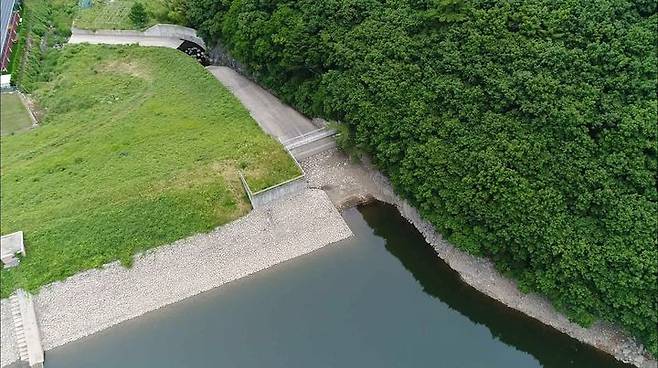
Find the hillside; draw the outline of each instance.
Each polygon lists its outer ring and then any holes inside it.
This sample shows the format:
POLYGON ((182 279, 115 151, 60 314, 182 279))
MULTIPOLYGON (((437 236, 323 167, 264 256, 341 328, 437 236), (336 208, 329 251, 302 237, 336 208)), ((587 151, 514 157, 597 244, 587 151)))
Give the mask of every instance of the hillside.
POLYGON ((118 259, 128 265, 136 252, 174 241, 195 233, 207 231, 242 215, 250 208, 238 176, 238 169, 243 171, 251 187, 258 190, 298 175, 298 169, 280 144, 263 132, 238 100, 195 60, 175 50, 156 48, 87 46, 66 46, 63 50, 49 53, 40 74, 48 79, 38 84, 33 93, 46 115, 38 128, 1 138, 1 190, 2 234, 20 230, 25 232, 28 256, 15 268, 1 273, 3 298, 18 286, 33 290, 39 286, 118 259))
POLYGON ((620 324, 642 340, 655 355, 658 351, 656 218, 657 214, 656 169, 656 74, 657 16, 655 2, 611 0, 593 2, 540 0, 504 2, 478 1, 282 1, 274 3, 250 0, 216 2, 180 0, 190 25, 198 28, 210 39, 218 40, 263 83, 304 112, 344 122, 351 132, 341 138, 354 148, 368 153, 401 193, 456 246, 495 261, 500 270, 516 278, 523 289, 548 295, 556 306, 585 326, 598 319, 620 324))

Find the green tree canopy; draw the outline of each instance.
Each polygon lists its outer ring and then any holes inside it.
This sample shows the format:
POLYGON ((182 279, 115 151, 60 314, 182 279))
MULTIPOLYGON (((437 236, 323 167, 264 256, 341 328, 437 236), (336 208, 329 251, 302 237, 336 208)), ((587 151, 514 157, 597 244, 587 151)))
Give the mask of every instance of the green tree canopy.
POLYGON ((656 74, 657 17, 655 1, 601 0, 595 2, 575 0, 458 1, 454 0, 310 0, 286 1, 236 0, 231 1, 192 0, 186 2, 187 21, 212 39, 220 40, 260 81, 306 113, 342 121, 353 131, 353 140, 372 157, 397 188, 452 243, 475 254, 491 258, 501 270, 516 277, 523 288, 544 293, 559 308, 584 325, 598 319, 619 323, 640 338, 655 355, 658 351, 657 277, 658 263, 656 235, 657 202, 656 181, 656 74))
POLYGON ((132 6, 130 10, 129 17, 132 22, 136 26, 140 28, 144 27, 147 23, 149 18, 144 5, 140 2, 135 2, 132 6))

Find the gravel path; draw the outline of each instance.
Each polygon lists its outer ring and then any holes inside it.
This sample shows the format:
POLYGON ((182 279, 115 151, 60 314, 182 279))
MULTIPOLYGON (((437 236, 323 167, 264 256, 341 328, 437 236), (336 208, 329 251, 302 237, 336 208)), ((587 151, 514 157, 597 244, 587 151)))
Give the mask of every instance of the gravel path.
POLYGON ((19 359, 19 354, 17 348, 14 332, 14 328, 9 299, 2 299, 0 302, 0 364, 3 367, 19 359))
POLYGON ((432 245, 441 259, 458 272, 465 282, 487 295, 495 299, 587 344, 591 345, 614 356, 619 360, 630 363, 642 368, 657 368, 657 363, 641 345, 625 334, 617 327, 598 322, 589 328, 584 328, 570 321, 556 310, 547 299, 534 293, 526 294, 519 291, 514 281, 499 274, 489 260, 475 257, 455 248, 441 237, 430 223, 422 219, 415 209, 395 194, 388 180, 369 164, 360 164, 352 162, 344 155, 334 150, 311 157, 301 163, 311 187, 323 188, 336 206, 340 208, 350 206, 373 198, 396 206, 402 215, 420 231, 428 243, 432 245))
MULTIPOLYGON (((64 281, 45 286, 34 298, 42 337, 43 348, 47 350, 78 339, 130 319, 296 257, 351 236, 351 231, 325 193, 319 190, 306 190, 298 195, 274 202, 253 211, 244 217, 206 234, 199 234, 153 250, 137 256, 132 268, 125 268, 116 262, 107 265, 103 268, 83 272, 64 281)), ((12 360, 12 355, 5 356, 5 336, 3 299, 3 366, 12 360)))

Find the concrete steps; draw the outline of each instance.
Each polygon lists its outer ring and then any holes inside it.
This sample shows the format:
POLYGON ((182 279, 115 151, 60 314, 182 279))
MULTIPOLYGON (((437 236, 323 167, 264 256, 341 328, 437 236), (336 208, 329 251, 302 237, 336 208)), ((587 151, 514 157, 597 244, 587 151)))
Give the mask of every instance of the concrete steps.
POLYGON ((332 148, 336 146, 335 140, 331 137, 327 137, 317 141, 291 150, 290 151, 297 160, 302 160, 306 158, 325 151, 332 148))
POLYGON ((23 290, 19 289, 9 297, 12 317, 17 346, 19 352, 20 360, 29 363, 30 367, 43 367, 44 355, 40 335, 33 303, 31 295, 23 290))
POLYGON ((16 338, 16 342, 19 353, 20 359, 27 362, 29 359, 27 344, 25 336, 20 304, 19 298, 16 294, 12 294, 9 298, 10 302, 11 310, 14 326, 14 333, 16 338))
POLYGON ((298 160, 302 160, 315 154, 320 153, 336 146, 334 138, 336 131, 328 128, 322 128, 288 139, 281 141, 281 142, 292 155, 298 160))

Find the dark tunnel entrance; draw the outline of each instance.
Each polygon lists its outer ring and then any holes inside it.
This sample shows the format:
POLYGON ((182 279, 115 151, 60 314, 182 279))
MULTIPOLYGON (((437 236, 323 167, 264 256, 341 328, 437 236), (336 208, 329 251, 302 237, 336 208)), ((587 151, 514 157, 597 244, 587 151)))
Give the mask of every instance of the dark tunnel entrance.
POLYGON ((210 65, 210 60, 204 48, 198 44, 194 42, 186 40, 183 40, 183 42, 177 49, 195 58, 204 66, 210 65))

